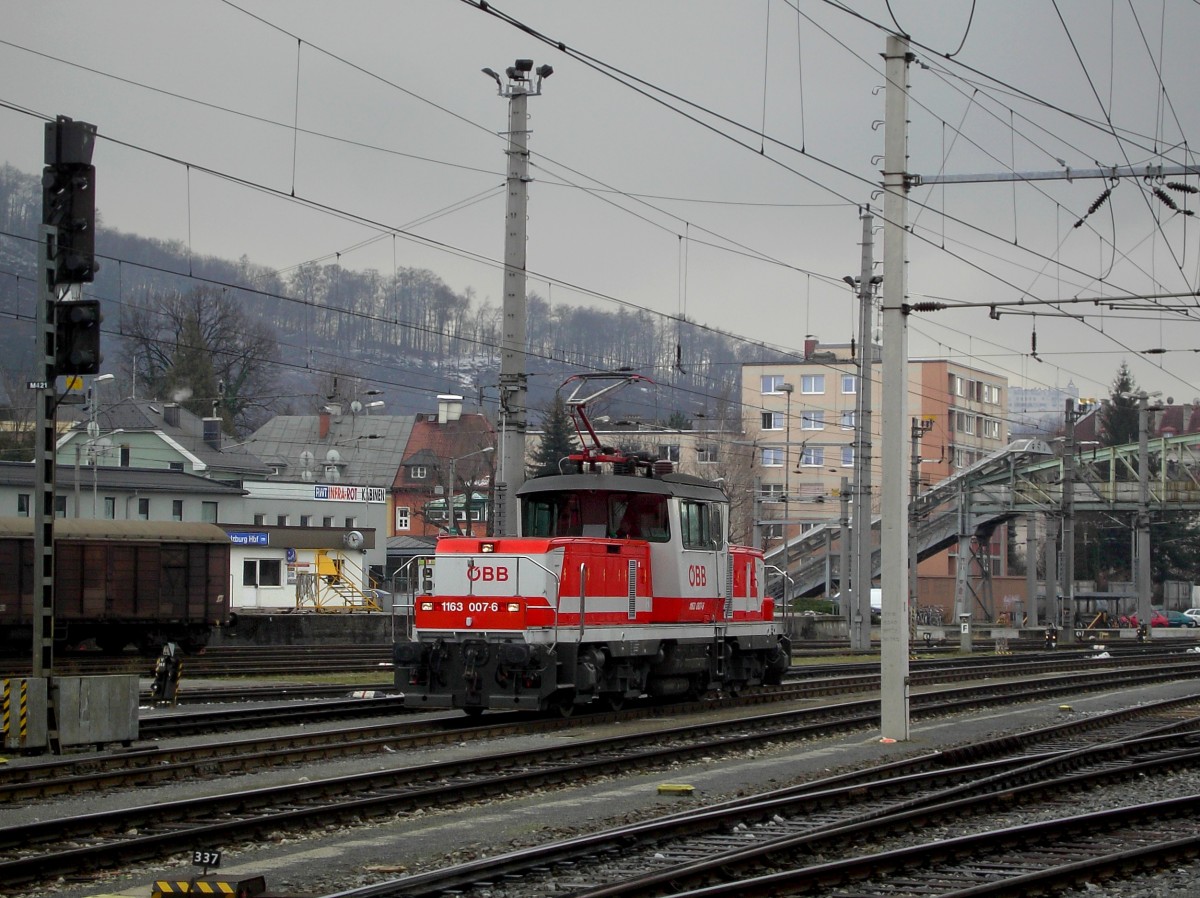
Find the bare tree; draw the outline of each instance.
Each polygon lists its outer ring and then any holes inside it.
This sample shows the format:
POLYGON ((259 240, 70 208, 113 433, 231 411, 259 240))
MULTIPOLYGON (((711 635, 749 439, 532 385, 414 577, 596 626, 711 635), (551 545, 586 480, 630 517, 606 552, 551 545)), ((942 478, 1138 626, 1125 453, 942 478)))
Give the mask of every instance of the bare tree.
POLYGON ((174 291, 156 293, 148 290, 138 308, 126 307, 121 324, 127 365, 136 381, 148 395, 177 400, 196 415, 222 417, 227 432, 247 433, 263 416, 273 410, 276 397, 278 345, 273 325, 245 312, 233 297, 211 288, 199 288, 187 294, 174 291))

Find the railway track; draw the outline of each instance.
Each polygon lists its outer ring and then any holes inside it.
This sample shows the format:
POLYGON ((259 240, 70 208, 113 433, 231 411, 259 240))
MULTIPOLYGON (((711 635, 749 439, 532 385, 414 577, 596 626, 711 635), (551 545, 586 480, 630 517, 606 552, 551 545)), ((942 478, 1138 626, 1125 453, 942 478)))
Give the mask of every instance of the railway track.
POLYGON ((341 893, 342 898, 429 898, 450 894, 464 898, 546 898, 569 895, 579 898, 641 898, 664 895, 852 894, 861 896, 997 894, 969 889, 1012 879, 1011 895, 1024 895, 1036 876, 1060 885, 1051 870, 1069 852, 1076 863, 1111 863, 1092 850, 1115 838, 1162 837, 1177 858, 1182 839, 1200 847, 1194 824, 1200 817, 1200 797, 1190 794, 1134 811, 1126 809, 1086 815, 1055 816, 1054 804, 1077 791, 1195 766, 1200 754, 1200 695, 954 749, 520 851, 341 893), (995 825, 1013 807, 1048 807, 1047 820, 1032 826, 995 825), (976 833, 944 838, 945 821, 966 818, 976 833), (915 844, 892 848, 899 834, 915 844), (937 828, 936 842, 928 837, 928 828, 937 828), (1096 827, 1086 841, 1078 836, 1096 827))
MULTIPOLYGON (((879 676, 857 673, 788 684, 736 698, 717 698, 692 703, 646 704, 619 711, 596 712, 572 721, 520 713, 490 714, 481 725, 456 712, 415 720, 394 696, 305 703, 269 708, 231 708, 155 716, 141 722, 143 739, 229 731, 242 727, 306 725, 349 718, 404 715, 403 719, 357 727, 322 730, 307 729, 252 738, 63 758, 28 764, 0 766, 0 805, 50 796, 184 779, 203 769, 204 776, 233 774, 299 763, 453 743, 483 740, 520 733, 545 733, 614 721, 635 722, 648 716, 678 715, 721 708, 839 697, 879 689, 879 676)), ((1049 678, 1046 664, 1000 665, 1010 677, 1044 676, 1038 685, 1045 695, 1097 687, 1096 666, 1059 662, 1057 674, 1049 678)), ((1127 682, 1152 681, 1165 675, 1200 676, 1200 659, 1185 659, 1181 665, 1164 666, 1168 658, 1149 668, 1145 659, 1109 662, 1108 671, 1119 670, 1127 682)), ((956 691, 959 703, 990 698, 1009 689, 1028 689, 1030 684, 1017 679, 956 691)), ((972 669, 942 666, 925 672, 914 684, 918 689, 963 678, 972 669)), ((995 676, 993 666, 988 664, 974 668, 974 680, 995 676)), ((820 709, 805 709, 815 722, 822 720, 820 709)), ((876 715, 878 702, 863 702, 876 715)))
MULTIPOLYGON (((526 751, 502 751, 445 761, 182 800, 0 828, 0 885, 11 886, 35 882, 48 875, 111 868, 180 851, 200 842, 252 840, 268 833, 328 826, 334 821, 360 823, 438 806, 449 806, 557 784, 578 785, 593 778, 640 769, 658 769, 683 761, 878 724, 878 701, 857 702, 666 729, 659 727, 608 739, 570 740, 568 744, 526 751)), ((1096 677, 1078 673, 1025 684, 990 684, 913 697, 913 716, 942 715, 953 711, 1076 690, 1096 677)), ((1122 673, 1123 684, 1200 673, 1196 664, 1178 669, 1122 673)))
MULTIPOLYGON (((215 677, 264 677, 295 674, 299 670, 312 674, 390 672, 392 664, 392 645, 331 644, 303 646, 226 646, 210 648, 184 658, 184 682, 215 677)), ((54 660, 55 673, 61 675, 131 674, 143 677, 151 677, 156 659, 152 656, 129 655, 109 656, 92 653, 58 653, 54 660)), ((802 665, 812 660, 835 659, 848 653, 848 645, 843 642, 816 643, 805 641, 796 644, 792 657, 802 665)), ((1130 645, 1111 643, 1107 650, 1114 654, 1158 653, 1185 650, 1197 644, 1197 640, 1172 640, 1170 644, 1130 645)), ((928 648, 916 643, 912 649, 926 655, 950 657, 933 657, 919 663, 970 663, 961 656, 957 645, 928 648)), ((0 658, 0 677, 28 676, 30 670, 28 657, 0 658)), ((993 656, 994 661, 1042 651, 1044 647, 1040 642, 1025 641, 1009 645, 1018 655, 993 656)), ((1093 653, 1090 645, 1059 645, 1054 655, 1085 655, 1093 653)), ((987 657, 995 648, 989 643, 976 643, 976 658, 987 657)))

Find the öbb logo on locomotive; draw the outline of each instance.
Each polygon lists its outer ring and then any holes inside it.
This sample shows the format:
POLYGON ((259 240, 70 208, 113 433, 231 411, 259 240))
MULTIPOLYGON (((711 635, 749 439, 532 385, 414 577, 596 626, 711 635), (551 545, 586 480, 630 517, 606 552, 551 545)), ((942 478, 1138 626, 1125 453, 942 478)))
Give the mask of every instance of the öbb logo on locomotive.
POLYGON ((467 576, 470 581, 481 581, 488 582, 492 581, 501 582, 506 582, 509 578, 509 572, 507 567, 486 565, 482 566, 477 565, 469 567, 467 576))

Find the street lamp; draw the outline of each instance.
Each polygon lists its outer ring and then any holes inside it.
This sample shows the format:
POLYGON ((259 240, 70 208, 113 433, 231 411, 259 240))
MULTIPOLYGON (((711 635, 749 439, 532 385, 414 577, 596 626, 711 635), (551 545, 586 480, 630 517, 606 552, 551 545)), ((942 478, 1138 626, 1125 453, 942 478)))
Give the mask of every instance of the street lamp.
POLYGON ((790 471, 790 435, 791 421, 790 408, 794 385, 787 383, 782 383, 779 388, 786 396, 785 429, 784 480, 783 500, 784 504, 784 544, 787 545, 787 521, 789 517, 790 471))
MULTIPOLYGON (((448 532, 460 536, 454 509, 456 466, 458 461, 477 455, 493 452, 495 448, 489 446, 460 456, 449 459, 449 486, 447 500, 448 532)), ((467 515, 469 516, 471 494, 468 489, 467 500, 465 506, 467 515)))
POLYGON ((1135 587, 1137 594, 1137 612, 1139 628, 1147 640, 1151 635, 1151 598, 1152 586, 1150 550, 1151 544, 1149 505, 1149 457, 1148 446, 1149 412, 1162 410, 1162 404, 1149 405, 1150 397, 1160 397, 1160 392, 1149 393, 1143 390, 1136 392, 1121 392, 1121 398, 1137 399, 1139 416, 1138 465, 1139 492, 1136 519, 1136 554, 1135 587))
MULTIPOLYGON (((98 414, 99 395, 98 390, 99 384, 114 380, 114 374, 103 374, 94 377, 89 392, 88 408, 89 412, 89 419, 86 430, 88 437, 87 444, 90 462, 93 470, 93 519, 98 518, 97 499, 98 486, 96 469, 99 451, 98 442, 99 433, 98 414)), ((79 469, 81 452, 78 446, 76 452, 76 479, 75 516, 79 518, 79 469)))

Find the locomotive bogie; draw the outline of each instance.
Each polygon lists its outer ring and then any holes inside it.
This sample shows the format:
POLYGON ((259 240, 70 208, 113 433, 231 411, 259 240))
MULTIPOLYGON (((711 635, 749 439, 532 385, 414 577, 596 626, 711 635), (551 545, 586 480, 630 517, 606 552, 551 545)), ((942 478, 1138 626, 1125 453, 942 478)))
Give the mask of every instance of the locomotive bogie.
POLYGON ((395 651, 396 681, 410 707, 547 711, 567 704, 582 705, 601 699, 613 706, 628 698, 685 696, 696 697, 713 690, 736 690, 747 686, 778 683, 787 667, 789 654, 786 638, 767 635, 745 639, 639 640, 632 642, 593 642, 542 644, 508 641, 490 641, 485 637, 456 639, 453 633, 432 642, 399 642, 395 651))

